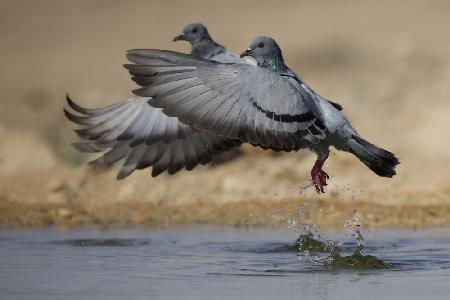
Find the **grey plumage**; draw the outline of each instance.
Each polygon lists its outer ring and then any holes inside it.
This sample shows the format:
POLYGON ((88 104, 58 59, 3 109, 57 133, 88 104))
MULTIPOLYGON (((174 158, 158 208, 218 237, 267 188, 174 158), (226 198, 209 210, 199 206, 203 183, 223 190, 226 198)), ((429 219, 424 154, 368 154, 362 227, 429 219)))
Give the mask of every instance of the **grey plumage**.
POLYGON ((311 173, 313 181, 318 192, 322 192, 328 176, 321 168, 328 155, 330 146, 352 153, 379 175, 389 177, 395 175, 395 166, 399 163, 393 154, 363 140, 337 108, 306 85, 303 80, 285 65, 280 48, 272 38, 258 36, 241 56, 250 56, 257 60, 258 67, 244 64, 226 64, 175 52, 159 50, 129 50, 127 56, 133 64, 124 65, 132 75, 132 79, 143 87, 134 91, 138 96, 151 97, 149 104, 157 108, 162 108, 164 113, 177 118, 183 123, 198 131, 226 137, 270 149, 287 151, 307 148, 317 153, 318 159, 311 173))
POLYGON ((227 63, 241 63, 245 62, 247 63, 256 65, 256 63, 253 59, 245 60, 241 59, 237 54, 227 49, 223 46, 212 39, 207 29, 203 24, 199 23, 191 23, 184 28, 182 33, 174 38, 174 41, 179 41, 181 40, 190 42, 191 46, 191 55, 203 58, 217 61, 227 63))
MULTIPOLYGON (((152 166, 152 176, 156 176, 167 170, 172 175, 183 168, 190 170, 199 164, 205 164, 211 161, 215 155, 241 145, 241 140, 225 137, 206 132, 200 132, 178 121, 177 117, 170 117, 164 114, 161 109, 154 108, 147 103, 150 98, 146 97, 134 97, 107 107, 92 109, 83 108, 68 97, 66 101, 73 112, 64 109, 65 116, 73 122, 84 127, 75 130, 78 136, 87 141, 73 144, 76 149, 82 152, 94 153, 103 152, 102 156, 90 162, 91 166, 109 166, 123 159, 124 163, 116 178, 122 179, 130 175, 134 170, 147 168, 152 166)), ((239 56, 229 51, 222 46, 214 42, 204 26, 200 24, 190 24, 183 30, 186 34, 184 39, 192 43, 192 53, 198 55, 228 63, 242 62, 239 56), (194 26, 196 33, 191 33, 194 26)), ((144 85, 149 83, 143 78, 139 83, 144 85)), ((183 39, 178 37, 174 40, 183 39)))
POLYGON ((322 129, 314 125, 314 121, 321 121, 314 112, 316 108, 313 95, 298 85, 296 79, 286 72, 286 78, 266 69, 243 64, 223 64, 173 52, 156 50, 131 50, 127 57, 137 65, 125 65, 134 76, 133 80, 138 82, 145 78, 149 84, 138 90, 134 91, 137 95, 144 96, 152 95, 153 99, 149 101, 152 106, 162 108, 165 114, 178 117, 180 121, 199 131, 203 131, 236 139, 262 146, 290 150, 302 148, 307 145, 319 143, 325 136, 322 129), (318 134, 312 134, 309 129, 311 125, 318 134))
POLYGON ((175 118, 161 117, 161 110, 153 108, 147 104, 148 98, 132 98, 107 108, 95 109, 86 109, 79 106, 67 96, 68 105, 79 115, 72 113, 65 109, 66 116, 75 123, 90 126, 85 129, 75 131, 81 138, 91 141, 72 144, 77 150, 88 153, 105 152, 101 157, 89 162, 93 166, 107 166, 113 164, 122 159, 126 158, 125 162, 118 175, 118 179, 124 178, 131 174, 135 169, 141 169, 153 166, 152 176, 156 176, 168 169, 169 174, 173 174, 183 168, 190 170, 199 164, 207 164, 214 155, 241 144, 240 141, 218 136, 204 132, 198 132, 179 122, 175 118))

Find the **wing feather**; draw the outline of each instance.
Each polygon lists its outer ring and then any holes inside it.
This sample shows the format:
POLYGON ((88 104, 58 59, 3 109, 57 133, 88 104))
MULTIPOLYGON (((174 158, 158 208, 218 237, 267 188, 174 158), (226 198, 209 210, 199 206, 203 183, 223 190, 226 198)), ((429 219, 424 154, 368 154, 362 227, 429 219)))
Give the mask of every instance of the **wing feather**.
MULTIPOLYGON (((318 143, 325 138, 324 129, 315 127, 309 128, 319 117, 315 95, 304 88, 292 78, 287 78, 265 69, 243 64, 223 64, 169 51, 151 50, 129 50, 127 56, 133 64, 125 65, 135 79, 144 76, 153 78, 152 83, 134 91, 137 95, 154 98, 149 102, 152 106, 163 108, 163 112, 170 116, 178 117, 180 121, 200 131, 206 131, 217 135, 221 135, 270 148, 290 150, 318 143), (165 68, 170 69, 171 74, 176 74, 178 69, 182 72, 189 70, 187 79, 173 80, 169 77, 162 77, 156 72, 163 61, 165 68)), ((181 74, 172 78, 184 78, 181 74)))
MULTIPOLYGON (((92 166, 101 167, 110 166, 122 160, 125 160, 116 178, 122 179, 127 177, 137 169, 141 169, 153 166, 152 175, 156 176, 167 170, 170 174, 174 174, 183 168, 191 170, 200 163, 204 164, 210 162, 213 156, 229 149, 241 145, 240 141, 224 137, 219 137, 207 132, 200 132, 182 123, 178 119, 165 115, 161 108, 154 108, 148 104, 149 98, 135 97, 113 105, 107 108, 89 109, 83 108, 68 97, 68 104, 78 115, 65 109, 65 113, 69 120, 83 127, 77 130, 81 138, 88 141, 72 144, 80 152, 93 153, 104 152, 100 157, 90 162, 92 166)), ((197 96, 201 97, 199 92, 197 96)))

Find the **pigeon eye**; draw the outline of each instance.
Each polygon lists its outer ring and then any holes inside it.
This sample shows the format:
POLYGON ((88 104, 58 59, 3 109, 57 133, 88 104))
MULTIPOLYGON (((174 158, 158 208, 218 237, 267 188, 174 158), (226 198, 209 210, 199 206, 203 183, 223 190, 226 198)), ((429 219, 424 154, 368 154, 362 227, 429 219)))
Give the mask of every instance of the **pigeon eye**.
POLYGON ((259 48, 263 48, 265 46, 263 42, 261 42, 256 46, 259 48))
POLYGON ((197 28, 193 28, 195 29, 192 29, 192 33, 197 33, 197 28))

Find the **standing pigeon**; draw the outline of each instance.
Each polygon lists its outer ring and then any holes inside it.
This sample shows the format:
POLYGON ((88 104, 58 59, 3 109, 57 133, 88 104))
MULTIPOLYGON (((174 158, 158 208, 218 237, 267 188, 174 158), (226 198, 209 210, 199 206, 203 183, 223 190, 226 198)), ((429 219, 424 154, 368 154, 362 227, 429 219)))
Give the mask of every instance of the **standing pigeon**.
MULTIPOLYGON (((216 135, 208 132, 200 132, 178 121, 177 117, 167 117, 160 108, 154 108, 148 104, 149 97, 134 97, 107 107, 92 109, 87 109, 77 104, 67 96, 68 106, 78 114, 63 110, 68 119, 77 124, 86 126, 84 128, 75 130, 79 137, 88 141, 72 144, 76 149, 82 152, 94 153, 105 152, 101 157, 88 163, 94 166, 109 166, 124 158, 126 158, 117 178, 122 179, 130 175, 134 170, 146 168, 152 166, 152 176, 156 176, 167 170, 169 174, 173 174, 183 168, 190 170, 199 164, 205 164, 211 161, 214 155, 241 145, 241 140, 216 135)), ((192 44, 192 54, 198 56, 227 63, 233 63, 244 62, 240 57, 213 41, 204 25, 197 23, 187 25, 184 29, 182 35, 177 36, 174 40, 186 40, 192 44)))
POLYGON ((246 64, 225 64, 175 52, 160 50, 129 50, 127 56, 133 64, 124 65, 130 72, 134 81, 143 87, 133 91, 137 95, 151 98, 148 102, 151 106, 163 109, 163 113, 177 118, 195 131, 208 133, 237 140, 267 149, 288 151, 306 148, 317 154, 317 159, 311 171, 312 180, 318 193, 323 192, 329 177, 321 168, 328 157, 330 146, 353 154, 379 176, 388 177, 395 175, 395 166, 400 162, 392 153, 376 146, 361 138, 341 112, 306 85, 299 76, 286 66, 280 48, 272 38, 262 36, 255 38, 249 47, 240 57, 251 56, 257 61, 257 67, 246 64))

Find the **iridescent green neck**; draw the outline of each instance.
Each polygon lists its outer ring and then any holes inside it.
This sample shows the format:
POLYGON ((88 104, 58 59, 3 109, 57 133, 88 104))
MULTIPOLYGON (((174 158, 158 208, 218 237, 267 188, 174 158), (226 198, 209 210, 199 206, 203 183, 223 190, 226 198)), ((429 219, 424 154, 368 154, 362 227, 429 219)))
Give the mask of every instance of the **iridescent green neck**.
POLYGON ((282 57, 260 57, 262 58, 258 59, 257 58, 258 66, 269 69, 276 72, 285 71, 289 68, 285 65, 282 57))

